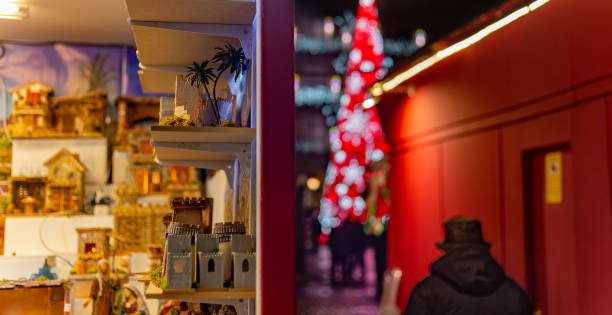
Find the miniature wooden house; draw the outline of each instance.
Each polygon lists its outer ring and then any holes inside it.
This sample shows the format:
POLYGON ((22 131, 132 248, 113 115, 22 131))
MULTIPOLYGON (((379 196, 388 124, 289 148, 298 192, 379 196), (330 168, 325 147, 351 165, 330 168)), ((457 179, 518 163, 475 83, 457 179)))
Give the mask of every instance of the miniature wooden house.
POLYGON ((45 196, 47 180, 43 177, 10 177, 10 183, 9 190, 11 198, 11 212, 16 213, 24 213, 26 206, 22 201, 28 197, 31 197, 39 202, 34 204, 34 212, 36 213, 44 209, 45 203, 45 196))
POLYGON ((94 260, 96 261, 103 258, 106 259, 109 257, 110 253, 109 237, 112 230, 111 228, 77 228, 76 230, 78 234, 78 245, 77 250, 79 259, 86 260, 94 260))
POLYGON ((32 82, 22 85, 10 91, 13 102, 13 106, 12 121, 14 126, 20 131, 19 134, 12 134, 15 136, 25 136, 37 130, 44 130, 48 127, 49 115, 49 107, 50 101, 53 91, 50 87, 39 82, 32 82))
POLYGON ((77 211, 81 209, 83 200, 84 190, 84 173, 88 170, 85 166, 79 159, 78 154, 74 154, 65 149, 62 149, 44 163, 48 170, 47 179, 49 183, 47 187, 45 207, 45 211, 51 212, 66 211, 77 211))
POLYGON ((100 135, 103 130, 104 122, 104 109, 107 96, 104 91, 97 91, 76 97, 63 97, 54 99, 50 108, 52 123, 55 129, 62 134, 79 135, 100 135))
POLYGON ((156 98, 119 97, 116 102, 118 113, 118 127, 115 139, 115 145, 121 148, 126 146, 128 143, 128 132, 144 122, 157 122, 159 115, 160 100, 156 98))

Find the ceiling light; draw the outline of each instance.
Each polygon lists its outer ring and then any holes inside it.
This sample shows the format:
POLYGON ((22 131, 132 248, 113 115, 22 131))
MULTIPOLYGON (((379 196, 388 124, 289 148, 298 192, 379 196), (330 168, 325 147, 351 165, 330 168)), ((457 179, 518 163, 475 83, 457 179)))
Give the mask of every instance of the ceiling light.
POLYGON ((11 2, 0 0, 0 19, 24 19, 28 17, 29 12, 28 5, 11 2))

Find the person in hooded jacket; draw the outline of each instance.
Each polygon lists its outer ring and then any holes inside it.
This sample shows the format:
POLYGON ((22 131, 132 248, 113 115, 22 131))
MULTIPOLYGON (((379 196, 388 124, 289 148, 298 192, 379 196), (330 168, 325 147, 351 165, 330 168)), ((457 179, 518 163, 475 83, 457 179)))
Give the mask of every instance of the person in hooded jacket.
POLYGON ((489 253, 490 244, 483 240, 480 221, 474 218, 458 216, 452 218, 445 222, 445 240, 435 244, 446 253, 431 265, 431 275, 415 286, 403 315, 533 315, 532 305, 527 295, 522 288, 506 275, 500 266, 489 253))

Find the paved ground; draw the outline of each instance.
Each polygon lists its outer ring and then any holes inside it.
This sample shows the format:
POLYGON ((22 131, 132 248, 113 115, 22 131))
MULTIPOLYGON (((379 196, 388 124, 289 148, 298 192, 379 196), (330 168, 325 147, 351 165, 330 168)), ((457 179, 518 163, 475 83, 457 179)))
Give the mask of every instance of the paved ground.
POLYGON ((365 265, 365 285, 351 287, 333 288, 330 284, 331 253, 326 246, 319 247, 318 253, 307 256, 308 281, 301 281, 298 286, 297 305, 297 315, 378 315, 378 303, 375 296, 376 292, 375 285, 375 268, 374 251, 371 249, 366 250, 364 255, 365 265))

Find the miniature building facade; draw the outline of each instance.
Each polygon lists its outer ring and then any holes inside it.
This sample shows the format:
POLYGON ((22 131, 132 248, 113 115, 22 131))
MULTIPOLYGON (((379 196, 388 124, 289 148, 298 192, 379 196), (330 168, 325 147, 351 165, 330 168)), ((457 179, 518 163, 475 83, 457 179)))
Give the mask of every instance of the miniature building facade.
POLYGON ((210 222, 212 222, 212 212, 211 203, 209 198, 177 198, 173 200, 171 205, 173 213, 172 222, 184 225, 194 225, 199 226, 200 233, 210 233, 210 222))
POLYGON ((200 288, 222 288, 225 280, 225 270, 224 257, 219 251, 219 239, 217 235, 203 234, 199 234, 195 236, 196 250, 198 256, 199 280, 200 288))
POLYGON ((104 109, 107 96, 104 91, 94 91, 78 97, 69 97, 55 98, 52 103, 50 110, 52 123, 57 132, 62 134, 85 135, 100 135, 103 130, 104 122, 104 109))
POLYGON ((15 213, 24 213, 25 206, 22 201, 29 196, 37 201, 34 207, 34 212, 41 212, 45 205, 45 196, 47 180, 43 177, 10 177, 10 183, 9 190, 11 198, 11 204, 9 208, 10 212, 15 213))
POLYGON ((62 149, 43 164, 48 168, 47 180, 49 182, 46 194, 45 212, 72 211, 77 211, 82 208, 82 204, 84 192, 84 175, 87 170, 85 166, 79 159, 78 154, 74 154, 65 149, 62 149))
POLYGON ((255 285, 255 264, 256 260, 255 256, 256 244, 256 238, 252 235, 231 235, 231 246, 233 261, 233 266, 234 284, 235 288, 253 288, 255 285))
POLYGON ((192 251, 192 235, 168 235, 167 242, 167 262, 166 275, 167 287, 170 289, 190 289, 194 280, 193 260, 194 258, 192 251))
POLYGON ((133 204, 129 205, 119 205, 114 208, 114 231, 121 237, 122 241, 118 243, 118 247, 119 251, 128 251, 141 252, 146 250, 152 244, 160 244, 164 237, 165 230, 163 224, 163 217, 169 213, 170 209, 166 206, 143 206, 133 204))
POLYGON ((198 117, 200 109, 203 105, 202 94, 203 96, 203 88, 191 86, 187 80, 186 81, 183 75, 176 75, 175 98, 175 107, 184 107, 185 112, 187 114, 185 118, 195 123, 198 117))
POLYGON ((78 234, 78 243, 77 247, 78 259, 74 264, 73 269, 77 274, 90 273, 95 273, 97 269, 97 264, 100 259, 107 259, 110 254, 109 236, 112 230, 109 228, 77 228, 76 230, 78 234))
POLYGON ((35 132, 47 129, 49 120, 49 109, 50 99, 54 91, 48 86, 39 82, 31 82, 22 85, 10 91, 13 102, 12 125, 9 131, 12 136, 30 136, 35 132))

